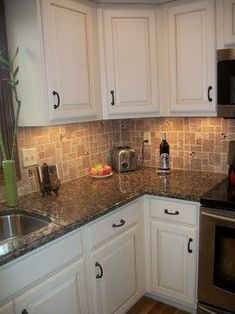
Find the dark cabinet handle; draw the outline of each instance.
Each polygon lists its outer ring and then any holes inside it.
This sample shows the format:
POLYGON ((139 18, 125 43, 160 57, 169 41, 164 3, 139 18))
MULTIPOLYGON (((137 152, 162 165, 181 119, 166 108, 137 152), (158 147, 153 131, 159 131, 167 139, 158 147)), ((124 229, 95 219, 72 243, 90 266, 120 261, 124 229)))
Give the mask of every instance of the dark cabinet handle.
POLYGON ((122 219, 120 220, 120 224, 117 224, 113 223, 112 227, 115 228, 115 227, 119 227, 123 226, 126 222, 122 219))
POLYGON ((188 253, 192 253, 194 251, 190 248, 190 244, 194 241, 193 240, 192 238, 189 238, 188 243, 188 253))
POLYGON ((60 97, 58 93, 59 92, 53 91, 52 95, 53 93, 53 96, 57 96, 57 104, 53 104, 55 105, 53 106, 55 110, 56 109, 60 106, 60 97))
POLYGON ((97 273, 96 278, 99 279, 103 277, 103 270, 101 265, 97 262, 96 261, 95 266, 100 268, 100 274, 98 274, 97 273))
POLYGON ((168 215, 179 215, 179 211, 177 210, 174 212, 169 212, 169 210, 168 209, 164 209, 164 213, 168 215))
POLYGON ((212 86, 209 86, 208 89, 208 101, 211 102, 212 102, 212 98, 210 96, 210 91, 212 90, 212 86))
POLYGON ((114 90, 111 90, 110 92, 112 96, 111 106, 112 104, 112 106, 115 105, 114 92, 114 90))
POLYGON ((25 309, 23 309, 22 312, 22 314, 28 314, 27 310, 25 309))

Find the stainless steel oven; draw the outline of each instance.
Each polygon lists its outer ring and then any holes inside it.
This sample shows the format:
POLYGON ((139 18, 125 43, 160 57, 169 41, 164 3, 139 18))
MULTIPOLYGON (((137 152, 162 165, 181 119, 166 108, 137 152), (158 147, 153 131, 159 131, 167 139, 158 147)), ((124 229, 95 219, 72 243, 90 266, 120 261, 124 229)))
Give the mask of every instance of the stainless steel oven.
POLYGON ((198 313, 235 313, 235 211, 224 210, 206 207, 201 207, 200 218, 200 234, 199 269, 198 294, 198 313))

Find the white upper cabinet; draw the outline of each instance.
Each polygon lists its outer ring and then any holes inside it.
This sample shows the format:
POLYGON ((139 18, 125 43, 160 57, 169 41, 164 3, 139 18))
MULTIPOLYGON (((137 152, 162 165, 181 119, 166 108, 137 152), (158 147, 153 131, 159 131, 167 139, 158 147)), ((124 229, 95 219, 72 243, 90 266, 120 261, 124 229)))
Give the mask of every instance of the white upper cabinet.
POLYGON ((15 313, 12 302, 10 302, 5 305, 0 307, 0 314, 15 314, 15 313))
POLYGON ((103 100, 105 117, 117 117, 128 116, 133 117, 139 114, 157 113, 159 110, 158 69, 157 40, 156 18, 154 10, 138 9, 103 9, 100 13, 100 42, 102 43, 101 50, 101 65, 103 68, 103 100))
POLYGON ((169 54, 169 69, 170 115, 195 115, 199 116, 216 114, 216 86, 215 82, 216 76, 216 56, 215 33, 215 4, 213 0, 206 1, 197 1, 175 6, 168 9, 169 54))
POLYGON ((97 51, 93 41, 92 19, 96 17, 92 9, 89 7, 76 2, 65 0, 52 0, 47 2, 42 1, 42 10, 44 13, 44 27, 46 31, 45 36, 46 70, 47 69, 48 94, 50 113, 50 120, 59 120, 89 116, 96 116, 95 102, 97 101, 95 93, 95 73, 94 73, 97 51), (60 106, 56 110, 53 105, 58 106, 58 97, 60 97, 60 106))
POLYGON ((217 20, 217 49, 221 49, 235 45, 235 0, 217 0, 216 4, 217 20))
POLYGON ((98 118, 99 93, 98 45, 97 36, 97 13, 96 8, 70 0, 52 0, 34 1, 25 0, 19 1, 11 0, 6 2, 7 24, 10 48, 13 53, 15 48, 19 44, 20 52, 17 62, 20 66, 19 89, 22 102, 21 125, 47 125, 84 120, 90 120, 98 118))

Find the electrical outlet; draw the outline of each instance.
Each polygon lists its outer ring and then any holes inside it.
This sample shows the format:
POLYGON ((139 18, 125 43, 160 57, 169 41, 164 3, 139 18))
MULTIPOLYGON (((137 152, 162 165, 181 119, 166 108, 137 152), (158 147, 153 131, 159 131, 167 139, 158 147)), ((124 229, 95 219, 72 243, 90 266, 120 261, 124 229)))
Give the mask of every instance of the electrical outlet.
POLYGON ((32 148, 22 149, 22 155, 23 167, 27 167, 35 165, 37 165, 37 152, 35 147, 32 148))
POLYGON ((151 133, 149 132, 144 132, 143 138, 144 142, 145 140, 149 141, 143 144, 147 145, 151 145, 151 133))

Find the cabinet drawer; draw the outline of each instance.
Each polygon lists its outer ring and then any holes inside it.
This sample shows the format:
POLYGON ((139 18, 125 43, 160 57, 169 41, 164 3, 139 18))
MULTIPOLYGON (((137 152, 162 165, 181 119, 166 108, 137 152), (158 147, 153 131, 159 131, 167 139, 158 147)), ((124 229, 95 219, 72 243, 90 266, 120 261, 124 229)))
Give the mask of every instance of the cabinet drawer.
POLYGON ((150 215, 153 217, 165 219, 189 224, 197 224, 198 218, 197 220, 198 214, 198 205, 187 202, 174 201, 166 200, 156 198, 150 198, 150 215))
POLYGON ((88 227, 89 243, 89 248, 93 248, 119 232, 138 222, 139 216, 138 205, 138 201, 122 208, 116 212, 106 217, 102 218, 97 222, 88 227))

